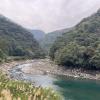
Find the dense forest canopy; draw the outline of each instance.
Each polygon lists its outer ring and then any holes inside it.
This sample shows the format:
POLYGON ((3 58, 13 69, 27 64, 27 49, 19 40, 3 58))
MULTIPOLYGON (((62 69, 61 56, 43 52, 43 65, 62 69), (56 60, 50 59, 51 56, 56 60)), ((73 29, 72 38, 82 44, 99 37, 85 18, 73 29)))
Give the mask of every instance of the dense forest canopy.
POLYGON ((61 65, 77 67, 87 68, 94 69, 100 69, 100 10, 98 10, 98 12, 89 17, 84 19, 69 32, 64 33, 61 37, 57 39, 53 45, 50 50, 50 55, 51 59, 55 61, 57 64, 61 65))

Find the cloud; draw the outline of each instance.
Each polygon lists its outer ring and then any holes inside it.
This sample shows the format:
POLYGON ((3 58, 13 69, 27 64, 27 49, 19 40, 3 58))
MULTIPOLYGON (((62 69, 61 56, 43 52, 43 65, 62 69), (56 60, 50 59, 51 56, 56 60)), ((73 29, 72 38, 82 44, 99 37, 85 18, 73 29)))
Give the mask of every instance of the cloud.
POLYGON ((52 31, 58 29, 60 29, 70 27, 76 24, 83 18, 88 16, 97 11, 97 10, 100 6, 100 0, 0 0, 0 13, 6 16, 16 22, 24 26, 25 27, 35 29, 39 29, 43 30, 47 32, 52 31))

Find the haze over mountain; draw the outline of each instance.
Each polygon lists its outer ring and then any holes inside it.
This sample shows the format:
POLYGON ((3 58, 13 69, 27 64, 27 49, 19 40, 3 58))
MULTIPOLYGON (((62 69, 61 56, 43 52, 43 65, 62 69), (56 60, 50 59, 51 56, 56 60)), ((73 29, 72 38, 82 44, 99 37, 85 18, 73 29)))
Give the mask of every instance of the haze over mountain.
POLYGON ((44 38, 46 33, 40 30, 31 30, 29 31, 33 34, 35 39, 39 42, 44 38))
POLYGON ((12 20, 16 22, 25 27, 33 29, 33 25, 35 30, 36 29, 37 29, 45 31, 46 33, 51 32, 55 30, 62 29, 69 27, 71 27, 78 23, 81 19, 90 15, 96 11, 100 6, 100 0, 41 0, 43 1, 39 0, 0 0, 0 13, 8 17, 12 20))

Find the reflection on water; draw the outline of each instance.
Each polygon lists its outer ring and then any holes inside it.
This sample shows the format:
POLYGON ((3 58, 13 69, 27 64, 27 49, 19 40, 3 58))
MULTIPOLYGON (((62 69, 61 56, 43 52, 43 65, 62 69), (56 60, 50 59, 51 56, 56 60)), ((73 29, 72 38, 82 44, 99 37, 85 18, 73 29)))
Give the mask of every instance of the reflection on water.
MULTIPOLYGON (((21 71, 21 69, 23 66, 22 64, 21 66, 17 66, 17 67, 12 69, 10 72, 11 76, 14 76, 12 77, 20 80, 25 80, 29 81, 33 83, 35 82, 35 84, 39 86, 40 85, 44 87, 51 87, 58 91, 59 92, 64 96, 65 100, 100 100, 100 83, 99 81, 87 80, 78 79, 70 78, 67 77, 67 78, 63 76, 59 77, 61 76, 52 76, 42 75, 38 75, 26 74, 21 71)), ((24 66, 24 67, 26 66, 27 67, 31 64, 27 64, 25 65, 24 66)))

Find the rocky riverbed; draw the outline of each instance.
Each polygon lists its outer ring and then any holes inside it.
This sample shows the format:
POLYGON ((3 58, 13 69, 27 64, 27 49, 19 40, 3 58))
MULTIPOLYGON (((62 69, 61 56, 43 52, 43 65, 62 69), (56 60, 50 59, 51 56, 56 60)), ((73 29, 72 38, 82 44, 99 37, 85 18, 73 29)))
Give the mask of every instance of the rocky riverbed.
POLYGON ((100 80, 100 71, 88 71, 80 69, 70 69, 72 68, 68 69, 69 68, 65 69, 64 67, 55 65, 53 62, 48 59, 34 59, 34 60, 18 61, 14 61, 9 63, 5 63, 0 65, 0 69, 2 70, 9 75, 11 69, 16 67, 20 65, 24 65, 23 66, 20 70, 24 73, 26 74, 39 75, 49 75, 47 74, 56 75, 63 75, 67 77, 68 76, 78 78, 83 78, 96 80, 100 80))

